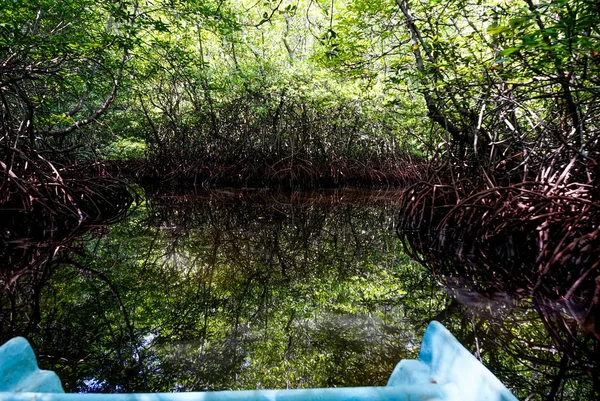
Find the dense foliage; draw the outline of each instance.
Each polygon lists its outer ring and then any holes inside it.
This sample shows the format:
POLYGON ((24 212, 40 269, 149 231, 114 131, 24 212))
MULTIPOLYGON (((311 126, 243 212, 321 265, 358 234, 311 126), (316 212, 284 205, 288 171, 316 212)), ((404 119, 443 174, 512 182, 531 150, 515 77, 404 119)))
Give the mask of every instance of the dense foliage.
POLYGON ((596 336, 600 336, 599 275, 599 179, 598 73, 597 54, 598 46, 597 5, 586 1, 559 1, 534 4, 531 0, 509 4, 466 5, 444 12, 434 8, 435 18, 425 9, 409 8, 406 2, 397 2, 409 24, 411 41, 429 115, 438 125, 447 146, 423 182, 412 188, 404 212, 402 235, 412 252, 434 271, 466 278, 471 285, 485 291, 498 290, 553 298, 575 303, 580 310, 577 316, 579 323, 596 336))
MULTIPOLYGON (((594 2, 582 0, 540 3, 487 1, 470 4, 458 1, 335 1, 195 2, 148 0, 144 1, 90 2, 83 0, 56 4, 50 1, 21 2, 3 1, 1 34, 2 64, 2 167, 6 181, 3 202, 16 202, 19 193, 35 192, 37 181, 59 183, 74 163, 96 158, 129 159, 147 155, 147 162, 136 171, 149 178, 180 179, 182 183, 251 185, 293 183, 336 185, 347 183, 394 184, 419 175, 405 166, 409 154, 431 157, 441 154, 455 168, 481 166, 492 185, 533 179, 564 183, 570 180, 596 185, 598 65, 598 11, 594 2)), ((24 208, 30 207, 28 199, 21 199, 24 208)))
MULTIPOLYGON (((1 283, 10 293, 21 280, 30 280, 35 301, 26 331, 41 323, 39 298, 52 270, 32 266, 52 259, 66 242, 92 225, 122 218, 135 197, 121 178, 137 179, 145 188, 176 189, 203 186, 406 186, 398 232, 412 257, 420 260, 446 287, 523 296, 539 308, 545 327, 561 357, 548 356, 555 371, 548 397, 571 394, 567 368, 595 355, 570 327, 579 327, 591 338, 600 338, 600 101, 600 9, 594 0, 481 0, 470 2, 455 0, 129 0, 107 1, 0 0, 0 254, 3 259, 1 283), (568 319, 540 310, 549 303, 568 309, 568 319), (30 243, 41 243, 41 249, 29 254, 30 243)), ((266 295, 245 292, 245 285, 265 272, 245 272, 219 289, 222 299, 241 288, 261 314, 266 295)), ((70 263, 106 285, 110 293, 118 292, 100 266, 82 266, 75 257, 70 263)), ((123 322, 121 337, 132 339, 128 350, 135 353, 144 334, 128 332, 135 324, 123 322)), ((176 247, 186 240, 174 237, 170 256, 161 269, 187 252, 176 247)), ((487 357, 490 364, 517 363, 517 351, 505 358, 487 357)), ((164 271, 163 291, 181 266, 164 271)), ((125 313, 128 299, 115 297, 118 308, 110 313, 125 313)), ((264 318, 285 329, 286 315, 264 318)), ((116 269, 116 274, 131 274, 141 261, 129 262, 132 269, 116 269)), ((282 260, 281 273, 266 279, 289 280, 282 260)), ((242 335, 236 323, 223 339, 242 335)), ((188 273, 193 279, 203 281, 201 270, 188 273)), ((119 374, 130 372, 119 359, 119 374)), ((322 275, 314 280, 335 285, 322 275)), ((292 302, 289 293, 281 295, 284 303, 292 302)), ((190 388, 198 388, 200 382, 192 378, 190 388)), ((210 237, 217 245, 224 238, 210 237)), ((158 268, 159 256, 150 264, 158 268)))

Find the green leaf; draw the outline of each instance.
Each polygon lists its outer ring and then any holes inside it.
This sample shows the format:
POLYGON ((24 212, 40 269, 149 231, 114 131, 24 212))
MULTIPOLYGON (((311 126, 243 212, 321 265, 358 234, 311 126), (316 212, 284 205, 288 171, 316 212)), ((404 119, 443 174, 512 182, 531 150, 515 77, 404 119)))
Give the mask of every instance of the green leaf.
POLYGON ((493 35, 499 34, 508 31, 512 29, 510 27, 502 26, 491 26, 487 28, 487 33, 493 35))
POLYGON ((513 28, 518 27, 524 27, 532 24, 533 22, 531 18, 529 17, 516 17, 518 18, 514 18, 510 19, 509 23, 513 28))
POLYGON ((521 49, 518 47, 509 47, 507 48, 502 50, 499 54, 502 56, 507 56, 519 51, 521 49))

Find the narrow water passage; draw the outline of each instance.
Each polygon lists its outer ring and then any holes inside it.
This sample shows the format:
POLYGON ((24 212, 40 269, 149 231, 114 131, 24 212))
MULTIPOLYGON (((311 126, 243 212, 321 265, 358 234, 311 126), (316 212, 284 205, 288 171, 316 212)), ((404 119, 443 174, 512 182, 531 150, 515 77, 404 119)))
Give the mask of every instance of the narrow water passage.
POLYGON ((559 385, 571 394, 592 394, 596 379, 590 374, 598 345, 579 336, 577 342, 562 345, 550 336, 551 320, 564 313, 558 306, 548 305, 543 314, 527 299, 517 300, 504 294, 483 296, 467 289, 449 286, 447 278, 436 278, 405 255, 395 230, 402 193, 385 191, 340 191, 284 194, 265 191, 219 190, 194 195, 152 198, 138 205, 126 221, 85 234, 33 273, 22 276, 1 294, 2 320, 0 335, 3 342, 15 335, 25 335, 34 345, 42 367, 57 371, 67 391, 99 392, 183 391, 383 385, 399 359, 415 358, 424 329, 431 320, 441 320, 467 348, 483 360, 498 377, 522 399, 533 393, 540 397, 559 385))

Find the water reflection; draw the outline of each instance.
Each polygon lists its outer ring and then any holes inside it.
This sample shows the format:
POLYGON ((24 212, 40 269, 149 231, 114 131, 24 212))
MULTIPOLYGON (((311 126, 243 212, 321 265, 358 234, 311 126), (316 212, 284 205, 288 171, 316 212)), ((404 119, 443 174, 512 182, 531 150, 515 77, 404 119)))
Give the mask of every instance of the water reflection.
POLYGON ((23 210, 23 205, 5 203, 0 210, 0 344, 17 335, 28 336, 36 331, 41 322, 43 314, 43 292, 56 266, 62 259, 63 250, 74 240, 91 231, 95 231, 125 219, 130 206, 134 200, 134 193, 128 185, 119 180, 108 179, 97 179, 92 183, 81 183, 86 188, 71 193, 72 197, 69 204, 56 206, 55 210, 42 207, 44 201, 36 202, 27 210, 23 210))
POLYGON ((56 369, 68 389, 84 391, 170 391, 238 388, 271 388, 384 384, 398 359, 415 357, 424 327, 448 301, 426 272, 403 254, 393 230, 398 193, 340 191, 333 193, 277 195, 250 191, 239 193, 220 191, 192 197, 163 197, 137 209, 126 224, 113 225, 104 235, 91 235, 56 263, 41 299, 42 318, 35 331, 28 331, 44 366, 56 369))
POLYGON ((0 333, 2 340, 23 333, 33 342, 43 367, 56 370, 69 391, 166 391, 372 385, 384 385, 396 362, 403 358, 415 358, 426 323, 434 319, 441 321, 522 399, 594 399, 598 386, 598 344, 572 328, 563 306, 533 299, 520 299, 504 294, 481 294, 440 276, 433 276, 405 256, 394 230, 400 193, 347 191, 279 194, 262 191, 213 191, 191 196, 154 198, 138 206, 128 220, 85 236, 65 252, 56 253, 52 260, 17 280, 18 291, 3 291, 0 301, 4 318, 0 333))
POLYGON ((505 296, 482 295, 459 289, 454 289, 454 294, 458 300, 456 308, 458 312, 449 316, 444 322, 446 326, 508 386, 519 399, 538 400, 586 400, 599 399, 600 393, 599 371, 600 353, 599 342, 581 332, 560 304, 544 300, 517 298, 509 298, 505 296))
MULTIPOLYGON (((470 215, 469 219, 453 216, 452 224, 441 224, 449 222, 449 209, 446 205, 431 207, 436 200, 423 197, 423 205, 410 209, 404 205, 398 233, 405 245, 405 251, 424 265, 453 296, 463 308, 459 324, 448 322, 450 330, 484 360, 504 383, 508 384, 520 399, 560 400, 600 399, 600 281, 597 266, 592 260, 591 267, 568 257, 559 269, 545 270, 539 259, 541 252, 533 239, 539 234, 536 224, 524 223, 518 227, 502 224, 479 224, 488 212, 485 208, 478 209, 480 221, 470 215)), ((572 246, 586 244, 585 251, 593 256, 592 244, 575 241, 572 246)))

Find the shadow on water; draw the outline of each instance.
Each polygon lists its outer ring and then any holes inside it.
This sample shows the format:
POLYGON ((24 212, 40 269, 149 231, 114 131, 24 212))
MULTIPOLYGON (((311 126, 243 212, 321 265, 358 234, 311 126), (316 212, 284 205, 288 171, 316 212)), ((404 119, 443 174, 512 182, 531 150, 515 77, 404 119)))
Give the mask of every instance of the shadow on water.
POLYGON ((127 220, 84 235, 34 269, 6 286, 0 298, 2 313, 1 340, 23 333, 33 342, 42 367, 57 371, 68 391, 98 392, 167 391, 373 385, 383 385, 400 358, 415 358, 426 323, 434 319, 441 321, 521 399, 593 399, 597 385, 598 342, 584 336, 564 304, 494 292, 488 294, 438 274, 432 274, 406 256, 394 230, 401 201, 401 192, 344 190, 286 194, 257 190, 219 190, 187 196, 154 197, 140 203, 127 220))

